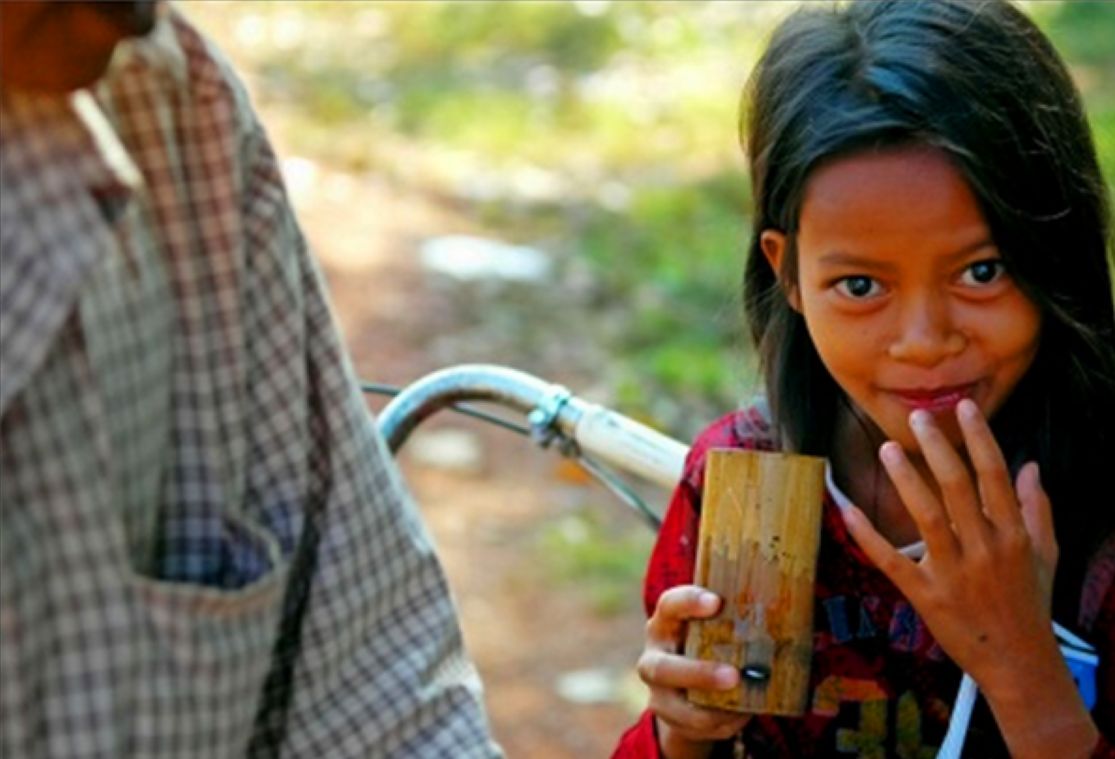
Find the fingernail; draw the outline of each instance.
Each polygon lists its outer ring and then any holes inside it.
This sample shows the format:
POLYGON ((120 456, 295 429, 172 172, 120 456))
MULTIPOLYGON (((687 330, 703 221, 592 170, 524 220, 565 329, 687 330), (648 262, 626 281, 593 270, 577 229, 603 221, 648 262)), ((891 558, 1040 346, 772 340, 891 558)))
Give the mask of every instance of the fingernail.
POLYGON ((739 674, 736 670, 730 667, 719 667, 714 674, 716 685, 721 688, 730 688, 736 686, 738 683, 739 674))
POLYGON ((919 409, 911 412, 909 419, 909 424, 914 430, 919 431, 927 428, 930 422, 931 415, 926 411, 919 409))
POLYGON ((714 593, 703 591, 698 598, 698 602, 703 606, 713 606, 719 603, 719 597, 714 593))
POLYGON ((976 418, 978 414, 978 407, 976 403, 969 399, 963 399, 958 403, 957 410, 958 414, 963 418, 967 420, 971 420, 976 418))
POLYGON ((901 448, 899 444, 893 441, 889 441, 881 446, 879 450, 879 458, 884 464, 891 465, 897 464, 900 460, 901 456, 901 448))

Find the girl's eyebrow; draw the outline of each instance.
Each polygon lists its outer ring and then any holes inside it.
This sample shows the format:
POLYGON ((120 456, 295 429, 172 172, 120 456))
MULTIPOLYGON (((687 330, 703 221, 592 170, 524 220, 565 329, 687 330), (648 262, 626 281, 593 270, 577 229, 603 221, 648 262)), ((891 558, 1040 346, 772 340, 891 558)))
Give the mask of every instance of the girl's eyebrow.
MULTIPOLYGON (((873 256, 848 252, 843 250, 835 250, 821 255, 817 261, 821 265, 833 267, 853 267, 871 270, 887 271, 895 267, 895 262, 878 258, 873 256)), ((951 262, 966 258, 985 249, 990 249, 997 252, 997 247, 990 238, 984 238, 945 256, 945 260, 951 262)))
POLYGON ((868 256, 858 255, 839 250, 821 255, 818 260, 819 265, 837 268, 851 268, 886 271, 894 268, 893 263, 868 256))

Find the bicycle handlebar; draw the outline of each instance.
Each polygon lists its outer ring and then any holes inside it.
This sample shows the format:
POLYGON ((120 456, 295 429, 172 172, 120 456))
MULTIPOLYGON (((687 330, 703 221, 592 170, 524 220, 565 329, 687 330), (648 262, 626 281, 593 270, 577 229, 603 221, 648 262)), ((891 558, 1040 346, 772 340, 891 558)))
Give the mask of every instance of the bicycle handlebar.
POLYGON ((381 433, 392 453, 397 452, 417 425, 438 411, 461 401, 484 401, 497 403, 527 415, 537 441, 546 446, 556 438, 575 444, 577 448, 609 464, 671 490, 680 479, 688 447, 672 438, 619 413, 577 397, 565 388, 521 371, 497 365, 466 364, 435 371, 411 383, 383 409, 378 418, 381 433))

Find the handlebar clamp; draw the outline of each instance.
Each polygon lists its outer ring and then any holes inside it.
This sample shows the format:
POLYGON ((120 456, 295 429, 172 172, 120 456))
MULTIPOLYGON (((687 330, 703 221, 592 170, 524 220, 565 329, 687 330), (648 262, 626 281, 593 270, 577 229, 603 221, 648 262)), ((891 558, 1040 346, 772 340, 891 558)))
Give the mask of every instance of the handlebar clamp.
POLYGON ((562 452, 567 455, 576 448, 575 442, 559 430, 555 423, 564 407, 573 395, 568 389, 560 385, 552 385, 539 400, 536 406, 528 415, 532 439, 543 448, 547 448, 556 440, 560 441, 562 452))

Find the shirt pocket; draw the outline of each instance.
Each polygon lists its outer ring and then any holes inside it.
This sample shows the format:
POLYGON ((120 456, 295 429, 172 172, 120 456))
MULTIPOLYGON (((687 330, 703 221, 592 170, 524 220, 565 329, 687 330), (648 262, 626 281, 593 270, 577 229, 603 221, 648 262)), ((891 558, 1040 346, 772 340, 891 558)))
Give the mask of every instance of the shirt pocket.
MULTIPOLYGON (((272 662, 289 570, 288 563, 281 559, 276 541, 262 528, 236 515, 223 515, 219 541, 210 529, 206 549, 218 557, 208 565, 221 568, 219 584, 202 574, 189 581, 131 573, 128 584, 134 623, 136 712, 133 724, 135 756, 202 757, 240 756, 246 751, 272 662)), ((167 556, 167 567, 182 569, 203 567, 194 556, 167 556)))

